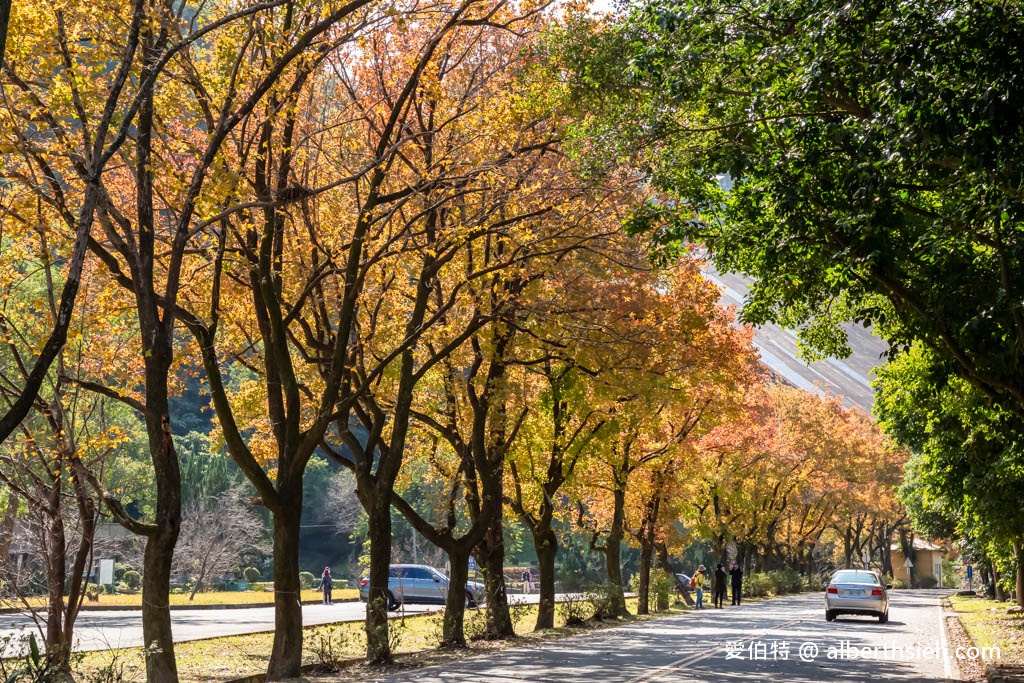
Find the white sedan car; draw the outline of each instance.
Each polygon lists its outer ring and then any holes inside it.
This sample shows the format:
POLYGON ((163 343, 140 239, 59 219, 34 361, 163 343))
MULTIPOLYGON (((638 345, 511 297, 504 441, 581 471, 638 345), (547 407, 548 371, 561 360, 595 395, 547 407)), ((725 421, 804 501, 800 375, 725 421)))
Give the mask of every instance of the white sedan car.
POLYGON ((825 595, 826 621, 833 621, 838 615, 845 614, 876 616, 882 624, 887 623, 889 602, 887 591, 891 586, 883 583, 879 574, 873 571, 846 569, 835 572, 827 587, 825 595))

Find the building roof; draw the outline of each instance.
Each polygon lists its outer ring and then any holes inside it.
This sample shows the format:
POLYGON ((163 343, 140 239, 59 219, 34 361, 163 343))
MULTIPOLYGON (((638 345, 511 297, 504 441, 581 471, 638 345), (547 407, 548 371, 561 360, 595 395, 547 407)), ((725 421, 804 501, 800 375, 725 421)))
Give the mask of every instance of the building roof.
MULTIPOLYGON (((874 368, 885 363, 884 355, 888 348, 886 342, 860 325, 850 324, 844 325, 852 355, 844 359, 834 358, 808 363, 798 357, 796 332, 769 323, 754 328, 754 343, 760 353, 761 361, 788 384, 817 394, 828 393, 840 396, 846 407, 857 407, 870 414, 873 409, 874 391, 871 384, 874 368)), ((720 273, 709 263, 703 274, 722 289, 721 304, 743 307, 752 281, 739 275, 720 273)))
MULTIPOLYGON (((935 551, 946 552, 945 548, 920 538, 914 536, 913 543, 913 549, 919 551, 935 551)), ((891 550, 901 550, 900 544, 896 543, 891 545, 891 550)))

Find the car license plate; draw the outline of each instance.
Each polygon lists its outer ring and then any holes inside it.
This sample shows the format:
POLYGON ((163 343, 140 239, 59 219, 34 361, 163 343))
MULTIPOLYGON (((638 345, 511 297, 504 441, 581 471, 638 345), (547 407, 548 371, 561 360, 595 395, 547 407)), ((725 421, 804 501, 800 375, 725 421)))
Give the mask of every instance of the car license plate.
POLYGON ((864 591, 860 590, 853 590, 845 589, 839 591, 839 595, 846 597, 864 597, 864 591))

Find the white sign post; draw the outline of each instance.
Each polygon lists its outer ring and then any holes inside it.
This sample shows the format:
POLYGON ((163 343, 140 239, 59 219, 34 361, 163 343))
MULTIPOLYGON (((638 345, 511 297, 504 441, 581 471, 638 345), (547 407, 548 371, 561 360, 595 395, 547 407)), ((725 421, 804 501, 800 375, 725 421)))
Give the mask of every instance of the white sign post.
POLYGON ((910 558, 907 558, 904 563, 903 565, 904 567, 909 569, 914 567, 914 565, 910 558))
POLYGON ((111 558, 106 559, 101 559, 99 563, 99 579, 98 583, 102 585, 112 585, 114 581, 114 567, 115 561, 111 558))

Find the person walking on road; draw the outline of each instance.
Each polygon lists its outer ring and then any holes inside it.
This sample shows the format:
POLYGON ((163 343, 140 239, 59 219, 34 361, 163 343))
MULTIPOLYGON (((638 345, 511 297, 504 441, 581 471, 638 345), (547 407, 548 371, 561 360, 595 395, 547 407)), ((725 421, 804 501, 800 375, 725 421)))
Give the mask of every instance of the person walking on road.
POLYGON ((733 559, 729 573, 731 578, 732 600, 732 605, 741 605, 742 584, 743 570, 738 564, 736 560, 733 559))
POLYGON ((698 568, 691 582, 696 592, 696 596, 695 609, 703 609, 703 590, 706 582, 705 567, 702 563, 698 568))
POLYGON ((528 567, 522 574, 523 587, 524 593, 531 593, 533 588, 532 583, 532 572, 528 567))
POLYGON ((333 605, 332 596, 333 582, 330 567, 326 566, 322 574, 321 581, 321 589, 323 593, 323 605, 333 605))
POLYGON ((713 603, 716 608, 723 608, 727 590, 726 583, 727 576, 722 563, 718 563, 715 571, 713 577, 712 587, 713 591, 713 603))

